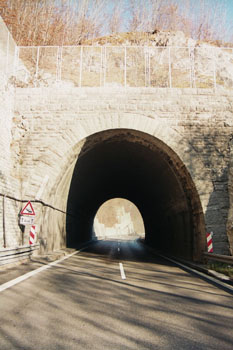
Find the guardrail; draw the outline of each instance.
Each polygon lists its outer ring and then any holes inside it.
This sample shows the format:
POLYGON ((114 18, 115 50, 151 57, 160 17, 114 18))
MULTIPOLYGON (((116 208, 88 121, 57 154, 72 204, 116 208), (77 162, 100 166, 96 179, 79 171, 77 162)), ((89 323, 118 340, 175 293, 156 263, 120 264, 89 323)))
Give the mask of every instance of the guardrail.
POLYGON ((209 260, 219 261, 220 262, 233 265, 233 256, 220 255, 211 253, 204 253, 203 256, 209 260))
POLYGON ((19 261, 22 260, 28 259, 35 251, 39 249, 40 246, 38 242, 37 244, 31 245, 27 245, 15 248, 8 248, 0 249, 0 266, 2 265, 14 263, 19 261))
POLYGON ((50 86, 59 83, 65 83, 69 86, 86 87, 150 87, 173 88, 224 88, 233 89, 233 48, 217 47, 204 45, 199 47, 119 46, 60 46, 16 47, 14 66, 14 73, 12 79, 15 85, 19 87, 27 87, 50 86))

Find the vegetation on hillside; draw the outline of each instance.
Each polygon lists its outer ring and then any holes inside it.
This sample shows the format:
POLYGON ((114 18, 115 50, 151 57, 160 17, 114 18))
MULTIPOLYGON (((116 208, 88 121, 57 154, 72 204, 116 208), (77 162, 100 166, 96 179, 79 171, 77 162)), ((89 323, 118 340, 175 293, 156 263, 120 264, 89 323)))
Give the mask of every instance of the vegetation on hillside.
POLYGON ((233 31, 232 24, 227 21, 227 8, 224 0, 113 0, 0 0, 0 13, 11 32, 18 45, 32 46, 43 45, 79 45, 88 40, 92 40, 100 36, 117 33, 122 31, 135 32, 155 33, 162 30, 169 31, 176 31, 181 30, 188 36, 197 40, 214 41, 218 44, 222 44, 223 41, 233 41, 233 31))
POLYGON ((233 267, 230 265, 225 263, 215 262, 210 262, 207 264, 207 268, 218 272, 230 277, 233 281, 233 267))

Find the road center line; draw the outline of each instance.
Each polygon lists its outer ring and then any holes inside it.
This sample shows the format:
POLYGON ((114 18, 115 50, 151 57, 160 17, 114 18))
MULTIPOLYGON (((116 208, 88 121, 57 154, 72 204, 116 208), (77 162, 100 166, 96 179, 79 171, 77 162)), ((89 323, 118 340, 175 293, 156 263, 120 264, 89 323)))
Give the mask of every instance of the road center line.
POLYGON ((123 279, 127 279, 126 278, 124 270, 123 265, 122 263, 119 263, 120 270, 121 274, 121 278, 123 279))
POLYGON ((118 246, 118 251, 120 251, 120 248, 118 246))

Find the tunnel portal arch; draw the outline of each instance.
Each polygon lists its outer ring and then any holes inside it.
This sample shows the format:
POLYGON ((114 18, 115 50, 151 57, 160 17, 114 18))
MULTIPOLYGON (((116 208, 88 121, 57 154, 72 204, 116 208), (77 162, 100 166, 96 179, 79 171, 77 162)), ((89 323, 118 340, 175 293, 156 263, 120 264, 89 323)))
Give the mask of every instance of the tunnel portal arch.
POLYGON ((198 193, 194 183, 183 162, 173 150, 158 138, 143 132, 129 129, 112 129, 92 134, 82 141, 72 176, 67 203, 66 232, 67 247, 77 247, 80 243, 90 240, 92 236, 93 221, 98 208, 106 201, 114 197, 120 197, 125 198, 133 202, 141 212, 145 226, 145 237, 146 243, 161 251, 177 256, 196 261, 200 260, 205 247, 205 229, 203 213, 198 193))

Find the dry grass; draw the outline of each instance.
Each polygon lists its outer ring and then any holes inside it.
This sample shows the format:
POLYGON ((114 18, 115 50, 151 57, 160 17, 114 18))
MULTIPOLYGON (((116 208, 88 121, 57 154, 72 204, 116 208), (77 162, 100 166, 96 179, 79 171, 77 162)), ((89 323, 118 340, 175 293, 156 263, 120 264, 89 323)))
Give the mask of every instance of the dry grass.
POLYGON ((207 266, 210 269, 218 272, 230 277, 232 280, 233 278, 233 266, 224 263, 216 262, 209 262, 207 266))
MULTIPOLYGON (((166 46, 158 47, 155 39, 155 35, 151 35, 153 40, 151 45, 147 45, 149 36, 145 35, 146 40, 142 46, 135 45, 134 40, 134 33, 129 33, 129 37, 125 32, 124 35, 119 35, 114 43, 118 42, 117 46, 108 45, 108 42, 112 42, 113 36, 105 37, 104 43, 108 46, 101 46, 98 40, 94 45, 66 47, 44 47, 39 49, 27 47, 20 49, 19 54, 20 64, 27 68, 29 78, 25 79, 20 74, 16 75, 20 85, 22 80, 32 86, 47 86, 59 81, 65 82, 74 86, 119 86, 140 87, 148 86, 155 87, 162 87, 187 88, 191 87, 202 88, 211 88, 215 87, 212 50, 208 51, 205 47, 197 47, 194 49, 195 55, 195 62, 191 60, 190 55, 189 48, 177 48, 166 46), (38 61, 38 68, 36 67, 37 61, 37 52, 39 52, 38 61), (169 51, 171 61, 169 69, 169 51), (171 80, 169 78, 171 68, 171 80)), ((233 88, 233 53, 230 49, 226 50, 214 49, 217 50, 216 57, 216 83, 217 87, 233 88)))

